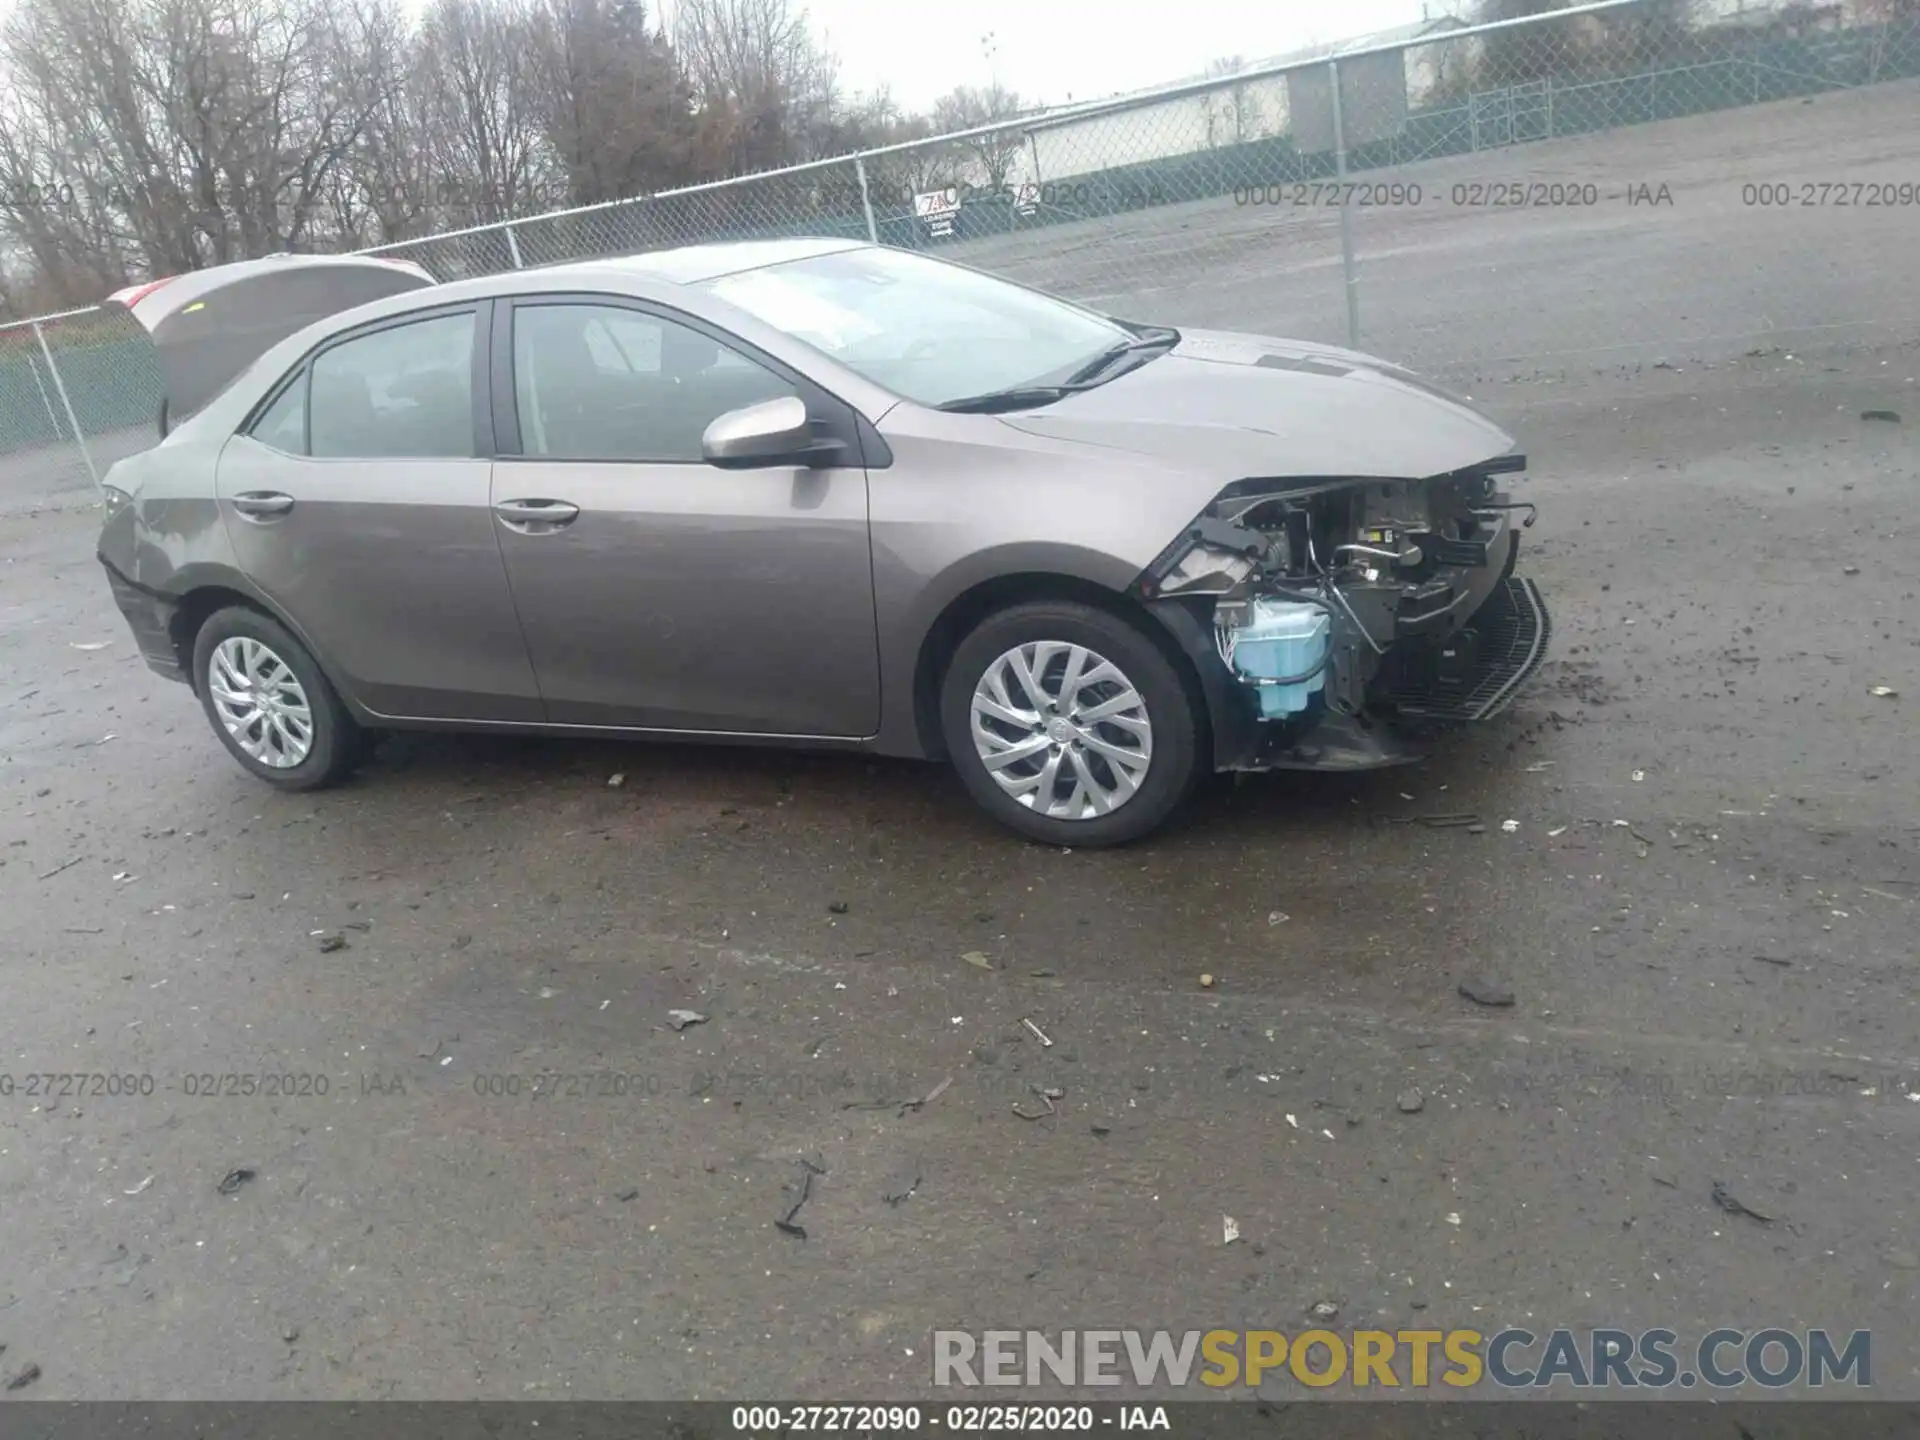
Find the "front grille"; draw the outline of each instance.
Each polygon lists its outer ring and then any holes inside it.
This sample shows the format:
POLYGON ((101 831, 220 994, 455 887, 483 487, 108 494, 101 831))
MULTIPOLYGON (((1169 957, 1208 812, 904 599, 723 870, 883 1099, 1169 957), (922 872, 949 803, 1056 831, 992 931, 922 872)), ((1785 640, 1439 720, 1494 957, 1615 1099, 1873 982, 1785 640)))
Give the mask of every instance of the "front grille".
POLYGON ((1429 680, 1390 691, 1388 697, 1402 715, 1436 720, 1468 722, 1483 720, 1506 708, 1544 660, 1551 633, 1551 620, 1537 586, 1529 579, 1507 578, 1468 623, 1478 636, 1478 650, 1472 670, 1452 684, 1429 680))

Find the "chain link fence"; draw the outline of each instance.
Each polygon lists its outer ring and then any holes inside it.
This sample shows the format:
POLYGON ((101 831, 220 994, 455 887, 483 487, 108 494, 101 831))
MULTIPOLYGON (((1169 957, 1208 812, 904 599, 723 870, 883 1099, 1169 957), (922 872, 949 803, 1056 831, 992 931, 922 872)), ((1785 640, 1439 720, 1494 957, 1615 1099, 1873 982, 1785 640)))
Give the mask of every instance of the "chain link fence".
MULTIPOLYGON (((1868 345, 1920 335, 1920 126, 1920 8, 1895 0, 1790 5, 1760 13, 1719 0, 1607 0, 1491 27, 1438 20, 1385 39, 1156 92, 776 172, 380 247, 374 252, 418 262, 441 280, 715 241, 806 235, 855 237, 946 256, 1142 321, 1250 330, 1365 348, 1458 382, 1658 363, 1671 354, 1735 357, 1817 341, 1868 345)), ((84 494, 112 460, 152 440, 160 385, 150 349, 129 320, 93 310, 0 328, 0 496, 84 494)))

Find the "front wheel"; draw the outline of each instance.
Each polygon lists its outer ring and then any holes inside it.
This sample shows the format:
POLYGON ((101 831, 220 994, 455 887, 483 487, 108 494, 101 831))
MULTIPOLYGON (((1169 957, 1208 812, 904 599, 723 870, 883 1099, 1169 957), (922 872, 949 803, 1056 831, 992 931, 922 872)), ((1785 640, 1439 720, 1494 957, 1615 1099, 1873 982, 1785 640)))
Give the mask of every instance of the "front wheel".
POLYGON ((1017 605, 988 617, 959 645, 944 679, 941 713, 946 748, 970 793, 995 818, 1032 839, 1065 846, 1112 846, 1139 839, 1161 826, 1189 794, 1199 773, 1199 714, 1171 661, 1141 630, 1118 616, 1077 602, 1045 601, 1017 605))
POLYGON ((309 791, 336 783, 352 771, 366 753, 363 733, 307 650, 280 623, 252 609, 237 606, 217 611, 202 626, 194 643, 194 685, 216 734, 248 773, 283 791, 309 791))

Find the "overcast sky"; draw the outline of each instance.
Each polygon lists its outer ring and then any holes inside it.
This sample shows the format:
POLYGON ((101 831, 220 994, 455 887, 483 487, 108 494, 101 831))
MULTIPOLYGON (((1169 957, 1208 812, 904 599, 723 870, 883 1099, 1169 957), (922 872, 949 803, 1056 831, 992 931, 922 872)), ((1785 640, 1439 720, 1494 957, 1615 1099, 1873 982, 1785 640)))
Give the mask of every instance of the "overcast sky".
MULTIPOLYGON (((843 82, 852 90, 871 90, 884 84, 905 108, 922 109, 958 84, 982 85, 993 79, 1027 99, 1042 103, 1086 100, 1190 78, 1216 58, 1239 55, 1251 61, 1286 53, 1304 46, 1383 30, 1421 19, 1423 0, 1155 0, 1131 4, 1105 0, 798 0, 841 60, 843 82), (991 34, 995 51, 990 61, 982 39, 991 34)), ((1438 0, 1426 0, 1436 16, 1455 8, 1438 0)))

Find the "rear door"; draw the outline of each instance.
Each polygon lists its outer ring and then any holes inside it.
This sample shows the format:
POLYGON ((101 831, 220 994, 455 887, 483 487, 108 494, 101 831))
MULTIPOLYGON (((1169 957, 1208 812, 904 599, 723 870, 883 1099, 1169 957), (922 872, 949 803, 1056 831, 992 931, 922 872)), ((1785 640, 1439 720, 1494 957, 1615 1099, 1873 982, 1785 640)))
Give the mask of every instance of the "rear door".
POLYGON ((484 386, 490 301, 412 313, 339 336, 307 358, 222 452, 216 479, 221 513, 243 570, 295 624, 360 703, 383 717, 538 723, 543 713, 494 532, 490 506, 491 436, 484 386))
POLYGON ((878 729, 880 699, 866 480, 851 411, 778 362, 674 310, 610 297, 541 296, 500 303, 493 346, 498 455, 493 481, 497 532, 549 720, 561 724, 793 736, 864 737, 878 729), (701 439, 710 422, 732 409, 799 393, 820 425, 855 442, 839 468, 717 469, 702 460, 701 439))

